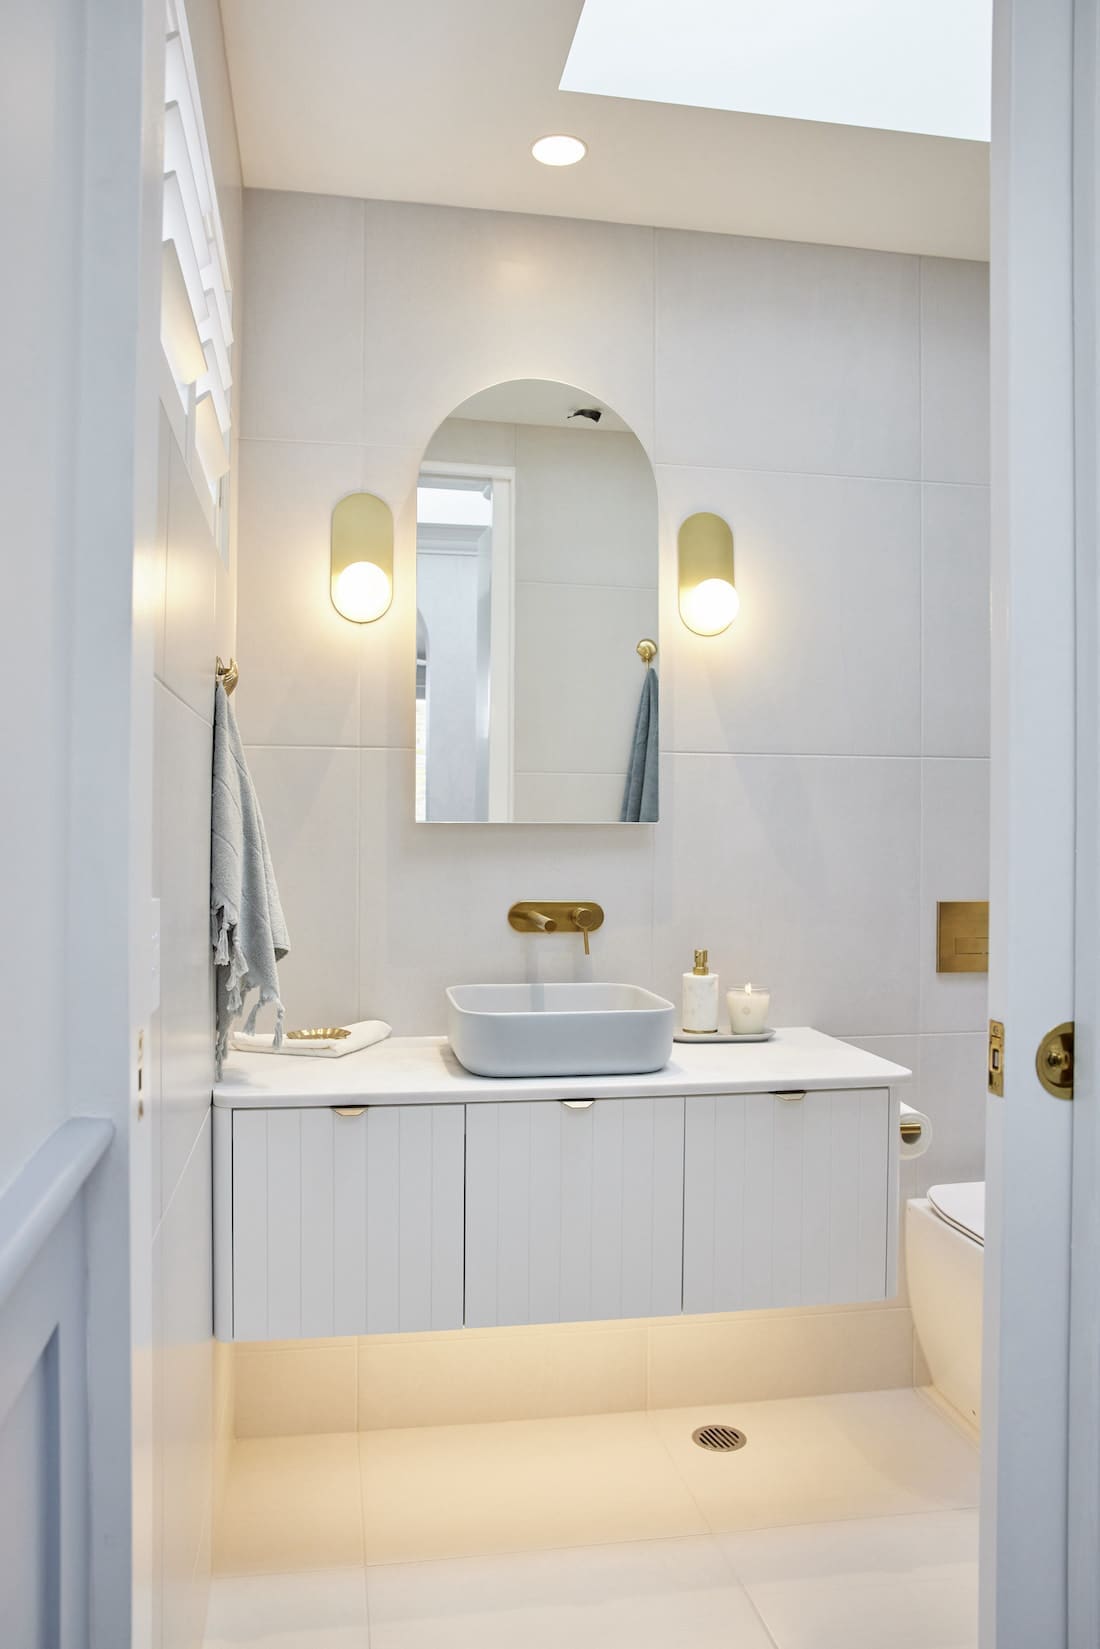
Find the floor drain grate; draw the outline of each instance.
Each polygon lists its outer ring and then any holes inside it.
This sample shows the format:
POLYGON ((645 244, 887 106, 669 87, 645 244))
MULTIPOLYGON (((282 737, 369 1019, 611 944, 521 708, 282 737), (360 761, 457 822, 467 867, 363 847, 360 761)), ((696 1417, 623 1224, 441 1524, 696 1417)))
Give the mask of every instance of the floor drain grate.
POLYGON ((731 1452, 746 1446, 747 1436, 736 1428, 723 1424, 711 1424, 698 1427, 692 1434, 692 1441, 700 1447, 713 1452, 731 1452))

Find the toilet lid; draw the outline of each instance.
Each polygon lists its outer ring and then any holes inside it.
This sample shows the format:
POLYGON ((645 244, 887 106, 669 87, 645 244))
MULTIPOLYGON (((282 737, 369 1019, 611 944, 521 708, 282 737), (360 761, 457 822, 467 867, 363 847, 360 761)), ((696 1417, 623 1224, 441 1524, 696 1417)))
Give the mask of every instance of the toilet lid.
POLYGON ((985 1182, 970 1182, 935 1186, 928 1191, 929 1200, 939 1217, 976 1241, 984 1244, 985 1210, 985 1182))

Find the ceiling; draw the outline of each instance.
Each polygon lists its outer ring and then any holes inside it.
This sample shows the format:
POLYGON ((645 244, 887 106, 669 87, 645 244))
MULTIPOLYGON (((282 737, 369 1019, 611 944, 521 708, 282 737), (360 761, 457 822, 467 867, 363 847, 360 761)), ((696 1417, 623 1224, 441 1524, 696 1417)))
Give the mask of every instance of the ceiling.
POLYGON ((583 0, 277 0, 221 0, 245 183, 249 186, 555 215, 982 259, 988 256, 988 147, 984 143, 560 91, 559 84, 583 0), (569 168, 541 167, 529 154, 536 136, 561 131, 581 136, 590 146, 586 160, 569 168))

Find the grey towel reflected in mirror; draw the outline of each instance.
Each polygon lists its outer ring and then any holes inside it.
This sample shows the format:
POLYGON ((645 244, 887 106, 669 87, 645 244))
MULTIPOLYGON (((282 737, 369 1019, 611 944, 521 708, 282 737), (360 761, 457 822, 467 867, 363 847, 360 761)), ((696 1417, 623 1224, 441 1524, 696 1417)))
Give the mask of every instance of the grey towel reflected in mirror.
POLYGON ((659 695, 657 672, 651 667, 646 669, 635 725, 620 816, 621 822, 656 822, 658 818, 659 714, 659 695))

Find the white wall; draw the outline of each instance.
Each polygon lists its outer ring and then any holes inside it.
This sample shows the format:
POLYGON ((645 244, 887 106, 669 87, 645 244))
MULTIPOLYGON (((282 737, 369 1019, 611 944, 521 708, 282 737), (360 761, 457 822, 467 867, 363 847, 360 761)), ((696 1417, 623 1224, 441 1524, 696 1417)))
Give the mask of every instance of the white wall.
MULTIPOLYGON (((904 1193, 983 1172, 985 978, 934 973, 935 900, 985 897, 987 881, 988 636, 986 268, 979 264, 482 212, 246 191, 247 274, 241 504, 239 712, 273 847, 294 949, 281 972, 291 1021, 306 1024, 381 1014, 401 1033, 440 1032, 446 983, 582 973, 579 942, 512 935, 504 916, 516 897, 599 898, 608 917, 592 948, 591 977, 634 979, 675 996, 694 947, 706 944, 726 983, 751 977, 771 984, 779 1023, 812 1023, 908 1064, 937 1131, 933 1151, 905 1168, 904 1193), (452 407, 490 382, 538 376, 584 385, 628 419, 655 462, 661 531, 662 798, 658 826, 417 827, 413 824, 414 486, 423 446, 452 407), (341 622, 328 601, 328 531, 333 500, 362 486, 391 502, 398 524, 395 603, 383 622, 360 629, 341 622), (684 516, 710 508, 733 528, 742 615, 723 637, 696 638, 677 619, 675 535, 684 516)), ((366 1425, 629 1406, 786 1391, 897 1384, 913 1374, 907 1310, 781 1324, 771 1317, 531 1333, 510 1351, 472 1338, 303 1349, 288 1357, 258 1347, 241 1356, 241 1424, 253 1430, 326 1429, 331 1415, 366 1425), (435 1406, 391 1400, 414 1375, 435 1406), (523 1371, 531 1364, 556 1370, 537 1392, 523 1371)))
POLYGON ((935 900, 985 896, 988 728, 987 271, 982 265, 831 248, 428 207, 247 191, 247 287, 242 431, 239 714, 265 807, 294 949, 282 972, 291 1021, 314 1023, 378 1013, 404 1033, 442 1030, 442 987, 454 981, 579 971, 579 943, 512 935, 504 918, 514 898, 586 896, 602 901, 608 918, 594 945, 593 976, 634 979, 675 995, 694 946, 707 945, 724 979, 769 982, 779 1022, 815 1024, 911 1064, 938 1133, 932 1153, 909 1171, 907 1188, 982 1171, 984 977, 934 973, 935 900), (492 382, 535 375, 582 384, 618 409, 655 459, 661 517, 662 817, 657 827, 415 827, 412 822, 414 481, 423 446, 453 405, 492 382), (382 622, 358 630, 335 616, 326 593, 331 503, 358 485, 387 497, 399 520, 395 604, 382 622), (719 511, 733 526, 742 615, 723 637, 696 638, 676 618, 675 535, 681 519, 700 508, 719 511))
MULTIPOLYGON (((153 1181, 150 1230, 154 1308, 154 1515, 152 1571, 154 1649, 196 1649, 203 1637, 214 1521, 231 1428, 231 1362, 212 1339, 210 1093, 213 1077, 213 1002, 209 936, 210 779, 215 658, 234 652, 233 534, 228 568, 214 541, 180 449, 161 409, 158 454, 158 527, 150 594, 156 631, 154 670, 154 785, 153 892, 161 907, 161 1005, 152 1022, 148 1069, 153 1181)), ((217 0, 187 0, 187 12, 233 282, 238 361, 242 302, 242 204, 240 172, 217 0)))

